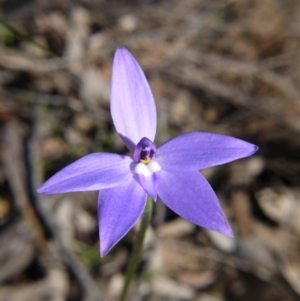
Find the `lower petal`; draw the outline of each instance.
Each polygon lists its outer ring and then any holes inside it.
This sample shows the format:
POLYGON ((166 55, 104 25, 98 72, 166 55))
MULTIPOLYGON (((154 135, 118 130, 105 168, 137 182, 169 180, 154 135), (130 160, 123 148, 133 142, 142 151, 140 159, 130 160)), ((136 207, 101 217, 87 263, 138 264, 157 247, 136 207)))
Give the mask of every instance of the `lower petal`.
POLYGON ((155 172, 149 176, 145 176, 142 174, 136 174, 137 179, 141 185, 145 190, 147 194, 151 197, 153 201, 156 201, 157 199, 157 183, 158 185, 160 171, 156 172, 155 172))
POLYGON ((141 215, 145 207, 146 201, 146 194, 144 190, 136 180, 132 178, 132 179, 121 186, 103 190, 99 193, 98 202, 99 233, 100 239, 100 251, 101 257, 105 256, 115 244, 123 238, 135 224, 141 215))
POLYGON ((212 188, 205 178, 198 172, 187 172, 183 173, 175 172, 168 172, 162 169, 160 175, 160 180, 158 184, 158 195, 166 205, 180 216, 189 221, 195 224, 224 234, 233 237, 233 234, 217 198, 212 188))

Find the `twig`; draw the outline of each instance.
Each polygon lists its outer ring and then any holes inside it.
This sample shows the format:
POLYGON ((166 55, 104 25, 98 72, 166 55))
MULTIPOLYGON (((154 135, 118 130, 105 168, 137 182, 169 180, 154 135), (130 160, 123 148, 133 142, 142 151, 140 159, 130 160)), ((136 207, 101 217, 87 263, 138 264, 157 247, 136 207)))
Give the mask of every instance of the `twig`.
POLYGON ((287 116, 282 109, 283 104, 281 100, 277 101, 278 106, 276 107, 274 103, 275 98, 269 101, 268 98, 255 98, 255 99, 234 87, 227 85, 216 79, 211 78, 208 74, 187 66, 175 72, 163 70, 160 72, 170 77, 174 81, 194 89, 203 90, 207 93, 221 98, 226 101, 238 107, 244 108, 250 111, 255 115, 259 117, 271 117, 275 123, 285 126, 290 130, 298 133, 300 130, 300 121, 298 116, 287 116), (271 101, 274 102, 272 106, 268 105, 271 101))
POLYGON ((0 46, 0 66, 10 70, 24 71, 35 72, 48 72, 66 69, 68 65, 66 61, 60 58, 38 59, 31 58, 17 51, 9 49, 6 47, 0 46))
POLYGON ((171 239, 166 239, 163 243, 165 247, 170 249, 174 249, 185 254, 187 253, 195 256, 207 258, 223 264, 257 276, 260 279, 264 281, 271 281, 273 276, 276 271, 274 271, 268 267, 256 264, 251 262, 247 260, 234 255, 227 254, 215 249, 207 247, 197 247, 189 243, 176 241, 171 239))

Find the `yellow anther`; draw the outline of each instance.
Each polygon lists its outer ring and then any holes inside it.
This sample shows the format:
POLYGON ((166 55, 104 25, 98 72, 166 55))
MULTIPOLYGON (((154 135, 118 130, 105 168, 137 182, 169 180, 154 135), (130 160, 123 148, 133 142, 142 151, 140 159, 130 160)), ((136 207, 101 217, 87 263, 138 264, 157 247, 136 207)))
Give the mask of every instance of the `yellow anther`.
POLYGON ((141 162, 145 164, 148 164, 151 160, 150 156, 149 158, 144 159, 140 159, 140 163, 141 162))

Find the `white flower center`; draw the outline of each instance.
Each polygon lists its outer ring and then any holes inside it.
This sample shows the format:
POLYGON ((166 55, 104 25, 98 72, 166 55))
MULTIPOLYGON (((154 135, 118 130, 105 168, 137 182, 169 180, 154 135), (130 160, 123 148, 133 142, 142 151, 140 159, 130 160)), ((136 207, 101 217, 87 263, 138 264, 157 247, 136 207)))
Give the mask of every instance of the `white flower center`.
POLYGON ((137 174, 141 174, 145 176, 146 177, 150 176, 154 173, 160 170, 161 170, 161 168, 159 164, 155 160, 151 160, 148 164, 145 164, 141 162, 136 165, 135 168, 135 173, 137 174))

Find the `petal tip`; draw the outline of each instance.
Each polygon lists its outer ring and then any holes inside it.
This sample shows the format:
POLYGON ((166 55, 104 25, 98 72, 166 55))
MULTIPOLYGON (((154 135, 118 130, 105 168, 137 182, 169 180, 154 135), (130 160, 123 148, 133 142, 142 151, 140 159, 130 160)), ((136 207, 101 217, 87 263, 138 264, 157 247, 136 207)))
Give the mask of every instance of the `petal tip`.
POLYGON ((213 227, 206 226, 205 228, 212 230, 227 236, 231 238, 234 238, 234 234, 230 226, 225 217, 224 218, 221 224, 217 226, 211 226, 213 227))
POLYGON ((229 223, 228 222, 225 216, 224 215, 224 219, 223 226, 218 229, 217 232, 221 233, 229 237, 234 238, 234 234, 229 223))
POLYGON ((131 58, 133 57, 129 50, 125 47, 124 46, 120 46, 120 48, 119 46, 115 52, 115 59, 118 59, 125 56, 131 58))
POLYGON ((36 193, 42 194, 46 194, 47 192, 44 188, 43 186, 45 185, 43 185, 36 190, 38 192, 36 193))
POLYGON ((102 259, 105 255, 109 254, 108 253, 113 247, 117 242, 113 243, 109 243, 109 241, 107 240, 102 239, 102 241, 100 237, 100 256, 102 259))
POLYGON ((116 51, 116 53, 126 51, 124 52, 129 52, 127 48, 123 46, 119 46, 116 51))
POLYGON ((254 148, 253 154, 257 152, 259 149, 259 147, 255 145, 254 146, 253 144, 254 148))
POLYGON ((108 240, 109 241, 104 241, 100 239, 100 257, 102 258, 108 254, 112 249, 123 237, 118 240, 113 242, 112 242, 108 240))
POLYGON ((224 234, 229 237, 234 238, 234 234, 231 228, 230 227, 229 225, 227 230, 226 228, 226 231, 224 231, 224 234))
MULTIPOLYGON (((37 191, 37 193, 42 194, 52 194, 57 193, 55 192, 53 192, 50 185, 50 188, 48 184, 47 186, 48 182, 47 184, 48 181, 47 181, 35 191, 37 191)), ((56 192, 58 193, 60 193, 60 192, 56 192)))
POLYGON ((102 248, 102 246, 100 246, 100 257, 102 258, 107 255, 111 248, 102 248))

